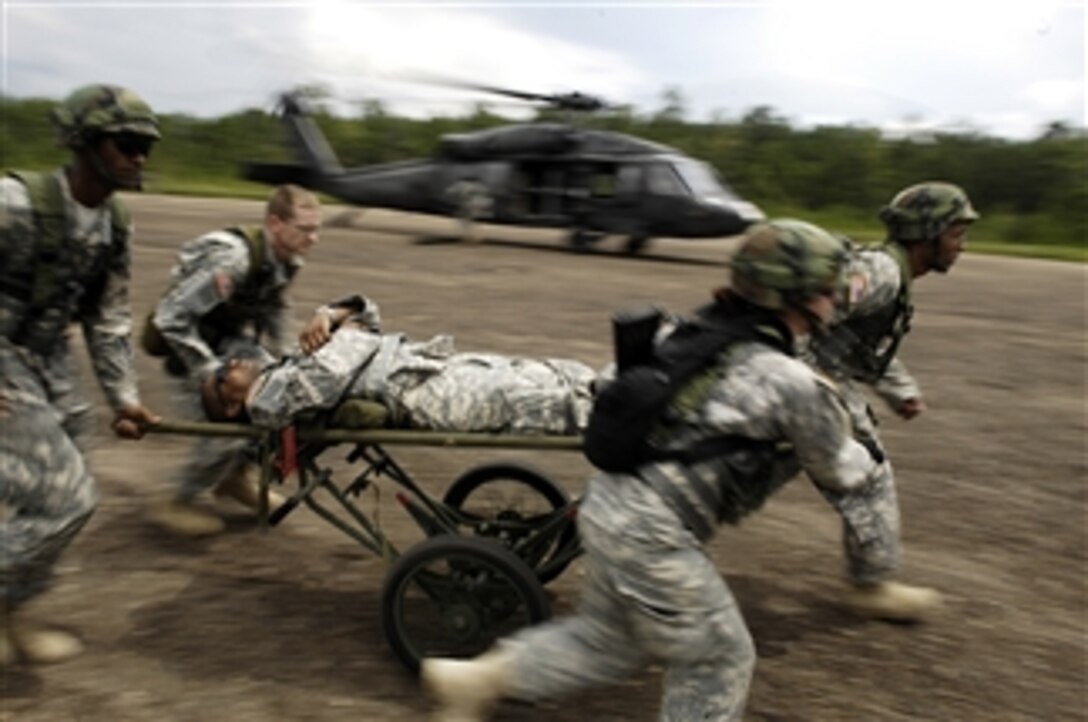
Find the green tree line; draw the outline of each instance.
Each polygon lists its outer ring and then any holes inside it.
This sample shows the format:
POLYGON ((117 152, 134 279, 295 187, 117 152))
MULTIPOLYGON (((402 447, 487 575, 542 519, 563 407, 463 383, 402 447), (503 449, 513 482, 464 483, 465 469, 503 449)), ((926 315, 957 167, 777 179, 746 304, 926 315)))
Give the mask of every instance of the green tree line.
MULTIPOLYGON (((828 217, 874 230, 874 213, 901 187, 920 180, 942 179, 963 185, 986 219, 986 237, 1007 244, 1088 247, 1088 134, 1055 121, 1032 141, 1013 141, 971 131, 930 133, 923 136, 887 138, 878 129, 858 126, 794 127, 769 107, 754 108, 738 119, 697 122, 685 121, 683 98, 675 91, 665 91, 663 108, 647 115, 627 107, 577 121, 589 126, 629 133, 671 146, 713 164, 727 184, 774 215, 804 214, 818 221, 828 217)), ((281 123, 268 111, 252 109, 212 119, 173 114, 160 117, 165 141, 156 147, 150 166, 149 191, 261 196, 267 189, 238 180, 241 164, 250 160, 289 161, 281 123)), ((373 164, 426 156, 433 152, 441 134, 487 128, 511 122, 479 106, 466 116, 413 119, 390 114, 379 100, 361 101, 350 114, 332 112, 318 94, 315 112, 319 123, 345 166, 373 164)), ((43 169, 65 161, 66 152, 55 145, 55 133, 47 118, 55 99, 20 99, 0 97, 0 163, 6 168, 43 169)), ((542 110, 539 119, 555 119, 555 114, 542 110)))

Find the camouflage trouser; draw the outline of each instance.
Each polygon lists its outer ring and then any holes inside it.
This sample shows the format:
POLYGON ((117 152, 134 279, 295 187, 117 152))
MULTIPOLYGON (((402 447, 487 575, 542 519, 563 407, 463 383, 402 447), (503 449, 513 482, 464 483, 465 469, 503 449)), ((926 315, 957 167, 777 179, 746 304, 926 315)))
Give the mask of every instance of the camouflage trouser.
POLYGON ((577 615, 521 631, 501 644, 513 653, 512 695, 526 700, 558 698, 587 686, 616 682, 654 661, 667 667, 660 719, 675 722, 694 720, 719 721, 741 719, 755 663, 754 645, 730 590, 695 538, 654 492, 634 478, 599 475, 593 479, 579 512, 579 528, 585 550, 585 578, 577 615))
POLYGON ((76 401, 70 377, 52 377, 48 392, 40 375, 29 368, 21 357, 7 349, 0 349, 0 501, 6 508, 5 515, 0 521, 0 601, 10 608, 17 607, 42 591, 50 580, 55 561, 91 516, 98 502, 97 487, 75 442, 75 430, 86 408, 76 401))
MULTIPOLYGON (((189 501, 201 493, 212 488, 221 482, 243 473, 249 460, 247 453, 250 443, 245 439, 226 437, 198 437, 192 444, 185 461, 175 480, 175 496, 178 500, 189 501)), ((206 421, 200 402, 199 390, 195 381, 188 378, 172 377, 173 384, 172 397, 173 405, 181 420, 206 421)))
MULTIPOLYGON (((900 563, 900 520, 893 467, 886 457, 871 477, 867 493, 843 494, 821 489, 823 495, 844 517, 843 541, 849 576, 856 581, 876 582, 886 578, 900 563)), ((855 437, 861 440, 868 440, 883 448, 878 435, 876 421, 867 397, 860 385, 849 381, 839 383, 840 392, 848 410, 855 437)))

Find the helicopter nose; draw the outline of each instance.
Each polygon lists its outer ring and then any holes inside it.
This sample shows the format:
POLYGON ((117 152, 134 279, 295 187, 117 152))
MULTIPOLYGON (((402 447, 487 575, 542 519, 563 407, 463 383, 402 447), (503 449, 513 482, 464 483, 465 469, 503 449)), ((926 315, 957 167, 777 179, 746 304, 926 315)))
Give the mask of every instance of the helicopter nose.
POLYGON ((714 198, 709 200, 708 205, 714 209, 713 218, 714 233, 722 235, 731 235, 744 232, 751 225, 766 220, 766 216, 760 208, 753 203, 743 200, 714 198))
POLYGON ((747 201, 734 201, 731 205, 733 210, 745 223, 750 225, 756 223, 761 222, 766 220, 766 216, 760 208, 754 204, 747 201))

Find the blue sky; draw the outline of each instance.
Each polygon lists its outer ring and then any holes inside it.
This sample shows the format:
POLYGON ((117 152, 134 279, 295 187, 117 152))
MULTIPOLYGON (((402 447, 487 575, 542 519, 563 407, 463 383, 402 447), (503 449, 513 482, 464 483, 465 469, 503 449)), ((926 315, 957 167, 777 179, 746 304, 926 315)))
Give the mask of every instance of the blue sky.
POLYGON ((817 1, 600 3, 488 2, 466 3, 368 3, 337 0, 242 2, 172 2, 3 0, 3 91, 6 95, 61 97, 80 84, 109 81, 134 88, 161 111, 213 116, 249 107, 270 107, 276 92, 303 83, 324 83, 343 104, 366 98, 382 99, 395 111, 414 115, 465 113, 475 102, 494 102, 493 110, 519 118, 519 107, 472 91, 440 89, 394 80, 406 74, 430 73, 547 94, 578 89, 647 112, 660 107, 664 88, 679 88, 692 119, 738 118, 754 107, 767 104, 795 125, 856 123, 894 130, 971 129, 1012 138, 1031 138, 1052 120, 1085 126, 1085 3, 1014 0, 817 1))

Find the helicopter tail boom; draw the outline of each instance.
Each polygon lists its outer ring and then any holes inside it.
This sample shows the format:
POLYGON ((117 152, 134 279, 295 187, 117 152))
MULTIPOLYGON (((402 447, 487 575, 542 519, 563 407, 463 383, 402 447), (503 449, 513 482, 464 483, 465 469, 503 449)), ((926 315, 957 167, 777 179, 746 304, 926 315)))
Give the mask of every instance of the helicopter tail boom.
POLYGON ((281 98, 281 106, 282 116, 288 129, 298 162, 304 166, 312 168, 325 175, 333 175, 341 173, 343 169, 333 149, 299 97, 288 93, 281 98))
POLYGON ((310 188, 316 187, 318 179, 311 168, 302 165, 286 163, 255 163, 246 163, 243 169, 243 178, 250 181, 271 185, 278 185, 288 183, 310 188))

